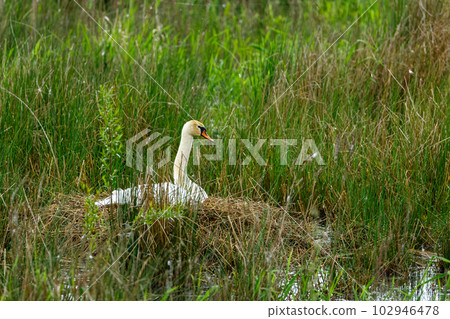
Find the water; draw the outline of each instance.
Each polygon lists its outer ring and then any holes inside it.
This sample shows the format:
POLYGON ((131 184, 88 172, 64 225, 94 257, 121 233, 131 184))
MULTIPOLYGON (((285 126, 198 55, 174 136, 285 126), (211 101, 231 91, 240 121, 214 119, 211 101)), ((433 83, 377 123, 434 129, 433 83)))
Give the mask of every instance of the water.
MULTIPOLYGON (((418 257, 416 261, 418 264, 411 267, 409 275, 405 277, 387 277, 380 280, 370 289, 376 300, 401 300, 406 298, 409 300, 420 300, 424 301, 445 300, 450 300, 450 291, 445 292, 444 287, 439 287, 438 280, 432 280, 434 279, 442 274, 435 259, 432 259, 424 257, 418 257)), ((441 285, 445 285, 445 278, 441 278, 440 283, 441 285)))
MULTIPOLYGON (((440 278, 440 283, 437 277, 444 277, 438 264, 438 259, 422 250, 414 260, 414 264, 410 267, 408 276, 388 276, 380 278, 373 282, 367 290, 369 299, 372 300, 394 301, 399 300, 419 300, 423 301, 446 300, 450 300, 450 291, 445 292, 445 278, 440 278)), ((329 251, 333 234, 330 228, 323 225, 317 224, 315 229, 311 232, 315 244, 323 250, 329 251)), ((322 264, 314 275, 312 286, 317 290, 327 287, 329 280, 328 272, 322 264)), ((286 297, 286 299, 291 299, 299 292, 298 287, 295 283, 291 288, 291 292, 286 297)), ((292 277, 296 273, 290 273, 287 278, 292 277)), ((338 300, 343 298, 335 297, 338 300)))

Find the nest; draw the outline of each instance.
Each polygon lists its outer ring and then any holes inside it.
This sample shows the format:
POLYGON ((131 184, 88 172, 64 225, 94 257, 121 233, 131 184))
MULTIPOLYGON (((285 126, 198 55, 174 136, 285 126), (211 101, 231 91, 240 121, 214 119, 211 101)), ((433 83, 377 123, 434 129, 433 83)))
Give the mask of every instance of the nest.
POLYGON ((226 198, 210 197, 200 206, 197 216, 197 220, 202 238, 205 238, 206 245, 225 256, 233 256, 233 250, 237 250, 242 257, 248 252, 260 252, 265 254, 264 258, 274 258, 279 254, 289 255, 293 251, 298 257, 311 246, 305 232, 309 227, 299 219, 293 217, 296 213, 292 214, 281 208, 275 207, 265 202, 239 198, 226 198))
MULTIPOLYGON (((60 194, 54 198, 51 204, 39 213, 44 225, 42 231, 48 233, 53 233, 59 240, 61 247, 81 248, 82 251, 87 251, 89 247, 89 231, 86 226, 87 211, 86 197, 82 195, 70 195, 60 194)), ((95 225, 95 232, 97 239, 106 239, 106 227, 100 219, 95 225)), ((108 212, 104 212, 103 217, 108 220, 109 217, 108 212)))
MULTIPOLYGON (((254 249, 254 245, 261 245, 275 253, 280 251, 287 252, 295 251, 299 253, 310 247, 310 243, 305 235, 308 225, 298 218, 293 218, 299 213, 287 213, 284 209, 275 207, 263 202, 240 198, 226 198, 210 197, 197 209, 190 209, 184 212, 182 216, 168 219, 162 218, 149 225, 144 224, 138 227, 138 233, 147 233, 142 237, 143 244, 150 252, 174 242, 172 236, 188 236, 180 230, 195 225, 202 251, 211 250, 223 256, 229 256, 237 251, 242 255, 246 251, 254 249)), ((80 248, 85 251, 92 248, 92 240, 96 241, 96 247, 100 247, 108 237, 114 236, 108 229, 108 222, 117 218, 116 214, 122 214, 126 215, 128 210, 120 211, 119 207, 110 207, 102 208, 97 211, 98 221, 89 216, 89 207, 85 197, 81 195, 71 196, 61 194, 54 199, 50 206, 43 210, 40 215, 44 223, 44 231, 49 232, 53 231, 61 240, 61 245, 80 248), (90 228, 85 225, 90 224, 90 228)), ((119 222, 118 232, 126 232, 124 224, 119 222)), ((133 218, 124 217, 128 226, 133 218)))
POLYGON ((203 204, 198 213, 199 224, 205 228, 205 232, 209 233, 219 229, 229 229, 235 238, 241 238, 246 236, 249 231, 263 232, 268 236, 275 240, 283 242, 284 241, 290 242, 291 246, 303 245, 304 231, 305 227, 299 219, 295 218, 284 209, 275 207, 267 203, 260 201, 253 201, 249 199, 223 198, 209 197, 203 204))

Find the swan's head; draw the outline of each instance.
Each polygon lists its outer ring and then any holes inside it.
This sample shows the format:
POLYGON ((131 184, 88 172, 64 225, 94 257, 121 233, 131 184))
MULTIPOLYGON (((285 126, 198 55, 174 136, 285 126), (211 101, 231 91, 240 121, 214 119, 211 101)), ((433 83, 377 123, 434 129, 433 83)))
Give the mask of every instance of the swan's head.
POLYGON ((201 136, 212 142, 214 142, 214 140, 212 139, 207 135, 205 125, 200 122, 195 120, 191 120, 186 123, 183 128, 183 132, 187 134, 189 134, 193 136, 201 136))

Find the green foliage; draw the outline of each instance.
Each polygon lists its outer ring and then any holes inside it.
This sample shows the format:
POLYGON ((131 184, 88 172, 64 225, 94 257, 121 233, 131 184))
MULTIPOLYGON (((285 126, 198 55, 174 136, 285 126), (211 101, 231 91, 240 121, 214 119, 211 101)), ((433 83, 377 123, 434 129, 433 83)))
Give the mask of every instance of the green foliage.
POLYGON ((99 130, 100 138, 100 143, 102 144, 101 159, 100 157, 102 178, 106 188, 117 187, 118 183, 118 174, 121 170, 119 169, 123 155, 123 146, 122 142, 123 133, 123 129, 120 118, 120 108, 113 103, 113 88, 107 89, 101 85, 97 102, 101 121, 101 125, 99 130))
POLYGON ((85 204, 86 210, 86 214, 84 220, 84 229, 85 235, 90 240, 92 249, 96 248, 94 246, 95 240, 98 235, 98 227, 104 227, 104 223, 100 212, 98 208, 94 203, 93 198, 86 198, 85 204))
POLYGON ((148 206, 144 209, 140 209, 139 213, 136 217, 134 221, 134 225, 136 226, 142 223, 150 226, 159 220, 164 219, 170 220, 176 218, 183 216, 183 211, 181 207, 173 206, 169 206, 161 208, 157 208, 154 203, 150 202, 148 206))
MULTIPOLYGON (((112 299, 285 299, 298 286, 297 299, 331 299, 335 298, 372 299, 370 283, 395 273, 407 274, 416 251, 427 250, 449 260, 450 181, 449 152, 450 108, 448 54, 449 1, 380 0, 346 32, 342 33, 374 2, 370 0, 332 1, 226 1, 193 1, 191 6, 177 1, 83 1, 78 1, 97 23, 72 1, 0 1, 0 257, 1 299, 60 299, 56 287, 65 287, 67 295, 77 296, 105 270, 104 264, 118 262, 83 298, 112 299), (315 257, 296 260, 292 278, 284 273, 289 253, 279 263, 267 263, 262 256, 270 249, 263 236, 252 235, 255 242, 207 269, 199 266, 222 254, 220 249, 202 250, 196 246, 198 226, 177 209, 150 208, 146 213, 122 208, 109 211, 108 244, 98 245, 98 227, 104 227, 103 218, 89 198, 81 230, 68 228, 72 212, 67 208, 56 209, 51 224, 34 223, 30 210, 39 218, 52 211, 57 194, 79 195, 129 187, 139 182, 136 171, 125 167, 125 140, 146 128, 173 137, 174 148, 179 140, 180 128, 191 116, 205 123, 211 138, 222 138, 226 147, 231 139, 237 139, 237 165, 227 165, 229 150, 225 147, 223 161, 202 161, 202 165, 187 168, 210 194, 223 197, 240 196, 289 205, 304 219, 325 218, 332 233, 329 253, 345 268, 336 270, 334 260, 326 257, 321 261, 331 279, 317 289, 319 270, 308 267, 319 262, 315 257), (137 230, 150 229, 160 214, 187 228, 166 236, 171 245, 150 254, 151 240, 139 247, 134 241, 137 230), (260 150, 268 165, 241 165, 248 152, 239 139, 251 139, 253 143, 257 138, 299 140, 289 150, 288 165, 281 165, 278 149, 266 142, 260 150), (326 165, 320 168, 315 162, 293 165, 304 139, 314 139, 326 165), (71 247, 60 247, 61 239, 69 240, 75 231, 87 232, 86 242, 71 247), (90 260, 80 247, 89 246, 101 257, 90 260), (178 262, 171 281, 166 267, 169 259, 178 262), (73 266, 64 266, 62 260, 73 260, 73 266), (29 236, 29 228, 42 235, 29 236), (349 276, 356 278, 360 285, 354 285, 349 276), (113 277, 125 269, 123 277, 113 277), (81 275, 78 266, 88 270, 81 275)), ((439 279, 445 288, 448 277, 439 279)))

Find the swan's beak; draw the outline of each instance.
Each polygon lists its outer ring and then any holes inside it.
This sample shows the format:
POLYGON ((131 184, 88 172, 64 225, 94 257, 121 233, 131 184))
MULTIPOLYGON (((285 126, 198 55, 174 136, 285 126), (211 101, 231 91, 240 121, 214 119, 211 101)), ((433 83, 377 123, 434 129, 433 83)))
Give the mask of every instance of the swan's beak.
POLYGON ((214 142, 214 140, 210 138, 207 134, 205 130, 203 130, 203 133, 202 131, 201 136, 212 142, 214 142))

